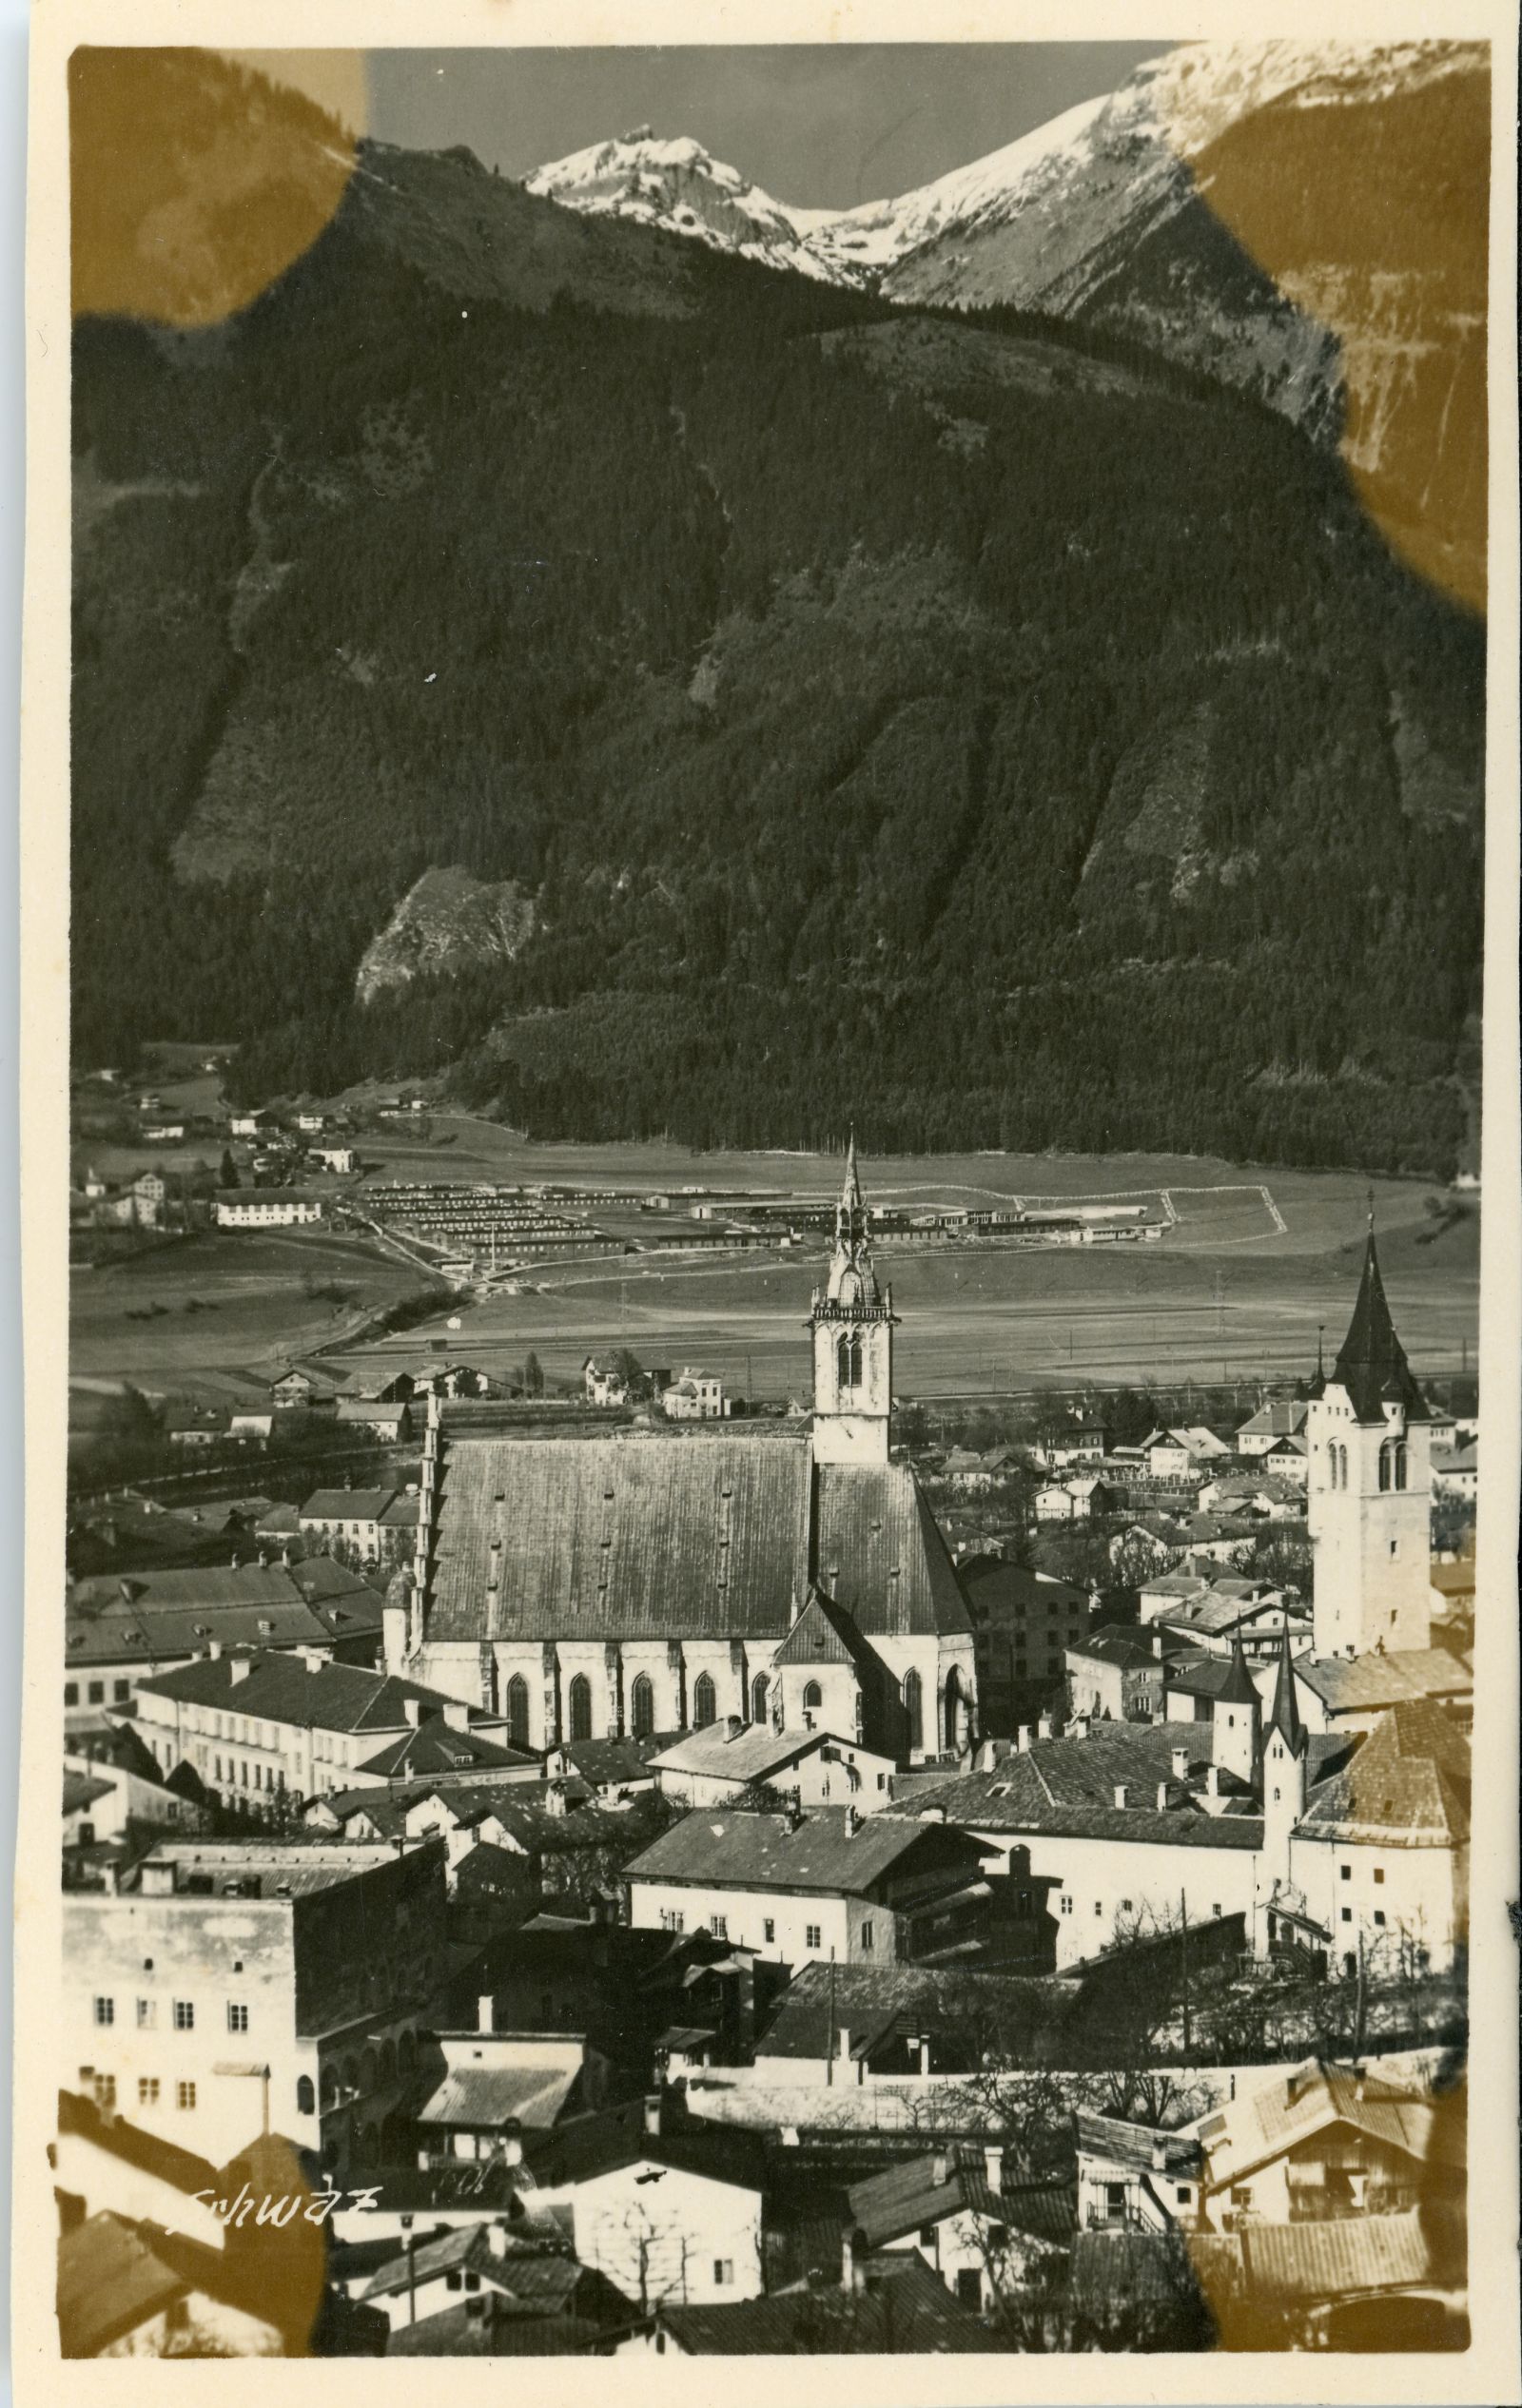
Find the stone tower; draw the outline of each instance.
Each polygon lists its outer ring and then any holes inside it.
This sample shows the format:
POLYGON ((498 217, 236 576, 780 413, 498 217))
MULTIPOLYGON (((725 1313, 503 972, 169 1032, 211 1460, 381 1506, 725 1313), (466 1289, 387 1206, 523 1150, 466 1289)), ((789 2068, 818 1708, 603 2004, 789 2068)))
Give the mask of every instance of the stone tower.
POLYGON ((1235 1640, 1226 1680, 1214 1701, 1212 1718, 1214 1729, 1213 1761, 1218 1771, 1233 1773, 1248 1786, 1257 1783, 1260 1701, 1247 1666, 1239 1629, 1235 1640))
POLYGON ((1305 1810, 1308 1776, 1309 1737, 1299 1716, 1287 1626, 1283 1632, 1271 1717, 1263 1740, 1261 1779, 1264 1829, 1263 1867, 1271 1893, 1287 1888, 1290 1876, 1290 1840, 1305 1810))
POLYGON ((827 1285, 813 1293, 810 1321, 813 1351, 813 1454, 821 1464, 885 1464, 888 1460, 892 1385, 892 1330, 895 1324, 890 1289, 880 1291, 875 1272, 852 1136, 835 1218, 835 1234, 827 1285))
POLYGON ((1330 1374, 1317 1378, 1304 1429, 1308 1457, 1308 1528, 1314 1558, 1314 1646, 1317 1657, 1349 1657, 1377 1649, 1423 1649, 1430 1644, 1430 1456, 1426 1407, 1393 1326, 1380 1273, 1371 1215, 1360 1286, 1349 1330, 1330 1374))

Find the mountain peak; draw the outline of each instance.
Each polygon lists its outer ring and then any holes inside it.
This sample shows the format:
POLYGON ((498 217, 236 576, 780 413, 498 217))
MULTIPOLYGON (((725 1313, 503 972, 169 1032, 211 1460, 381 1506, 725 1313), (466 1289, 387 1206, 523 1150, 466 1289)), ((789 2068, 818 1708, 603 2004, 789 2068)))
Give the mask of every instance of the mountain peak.
POLYGON ((658 137, 648 125, 542 165, 524 180, 527 192, 585 213, 631 219, 728 251, 828 281, 843 281, 809 248, 808 234, 819 219, 831 214, 790 209, 690 136, 658 137))

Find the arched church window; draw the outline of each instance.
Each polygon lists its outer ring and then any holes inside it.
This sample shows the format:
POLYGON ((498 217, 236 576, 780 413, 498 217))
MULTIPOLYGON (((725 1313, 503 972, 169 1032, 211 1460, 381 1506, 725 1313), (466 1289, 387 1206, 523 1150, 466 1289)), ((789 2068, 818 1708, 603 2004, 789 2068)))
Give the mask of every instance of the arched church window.
POLYGON ((298 2078, 296 2088, 296 2098, 297 2113, 308 2117, 315 2112, 316 2104, 314 2087, 310 2077, 303 2074, 298 2078))
POLYGON ((922 1749, 924 1742, 923 1715, 923 1693, 921 1678, 917 1670, 911 1668, 906 1676, 903 1685, 903 1702, 906 1719, 907 1744, 912 1749, 922 1749))
POLYGON ((861 1387, 863 1380, 863 1348, 861 1336, 856 1333, 849 1341, 849 1359, 850 1367, 849 1385, 853 1388, 861 1387))
POLYGON ((529 1694, 528 1683, 522 1675, 514 1675, 508 1683, 506 1697, 506 1716, 509 1740, 514 1746, 526 1747, 529 1741, 529 1694))
POLYGON ((1380 1447, 1378 1459, 1378 1487, 1381 1492, 1388 1491, 1393 1485, 1394 1450, 1393 1443, 1387 1441, 1380 1447))
POLYGON ((806 1711, 816 1711, 822 1708, 823 1699, 821 1685, 816 1681, 811 1680, 806 1684, 803 1693, 803 1705, 806 1711))
POLYGON ((954 1751, 960 1743, 961 1733, 960 1729, 963 1708, 963 1694, 960 1675, 956 1666, 952 1665, 947 1674, 944 1697, 944 1719, 945 1744, 947 1750, 954 1751))
POLYGON ((1405 1490, 1408 1484, 1408 1451, 1405 1442, 1397 1442, 1394 1450, 1394 1485, 1397 1491, 1405 1490))
POLYGON ((693 1685, 693 1722, 694 1727, 701 1728, 712 1724, 716 1718, 716 1695, 712 1680, 705 1673, 698 1676, 693 1685))
POLYGON ((653 1733, 654 1728, 654 1704, 653 1684, 647 1675, 641 1674, 635 1678, 631 1690, 631 1724, 634 1738, 644 1738, 653 1733))
POLYGON ((767 1721, 769 1688, 767 1677, 763 1674, 757 1674, 751 1682, 751 1722, 758 1725, 767 1721))
POLYGON ((569 1695, 569 1736, 572 1740, 589 1739, 592 1736, 592 1696, 590 1680, 583 1675, 578 1674, 571 1681, 569 1695))

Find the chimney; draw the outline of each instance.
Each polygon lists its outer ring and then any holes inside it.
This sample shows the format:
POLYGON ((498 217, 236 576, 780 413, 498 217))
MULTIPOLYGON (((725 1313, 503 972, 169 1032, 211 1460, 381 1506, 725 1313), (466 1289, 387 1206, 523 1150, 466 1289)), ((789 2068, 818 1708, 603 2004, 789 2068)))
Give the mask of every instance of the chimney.
POLYGON ((931 2185, 937 2188, 945 2186, 949 2177, 950 2164, 948 2156, 944 2152, 939 2152, 932 2158, 931 2170, 931 2185))
POLYGON ((1050 1740, 1054 1735, 1054 1718, 1050 1709, 1042 1711, 1037 1727, 1037 1735, 1040 1739, 1050 1740))
POLYGON ((505 2118, 501 2126, 502 2153, 503 2163, 511 2167, 520 2166, 523 2159, 521 2125, 517 2117, 505 2118))
POLYGON ((218 1661, 222 1659, 223 1651, 223 1642, 219 1640, 213 1639, 209 1643, 206 1651, 209 1660, 218 1661))
POLYGON ((281 1563, 283 1568, 289 1570, 292 1561, 289 1544, 288 1541, 283 1544, 281 1554, 281 1563))
POLYGON ((1167 1812, 1169 1807, 1169 1786, 1167 1780, 1160 1780, 1157 1786, 1156 1800, 1157 1812, 1161 1813, 1167 1812))
POLYGON ((864 2286, 864 2274, 859 2262, 859 2253, 864 2252, 867 2246, 866 2234, 859 2229, 849 2226, 843 2231, 841 2248, 841 2288, 846 2292, 860 2291, 864 2286))
POLYGON ((421 1718, 421 1702, 417 1697, 408 1697, 403 1701, 403 1709, 406 1721, 410 1726, 419 1727, 421 1718))
POLYGON ((232 1685, 236 1685, 247 1680, 252 1667, 250 1660, 246 1656, 240 1656, 232 1659, 229 1665, 230 1680, 232 1685))
POLYGON ((478 1999, 478 2031, 484 2035, 491 2035, 495 2029, 495 1997, 489 1993, 480 1993, 478 1999))
POLYGON ((230 1563, 230 1568, 235 1571, 241 1567, 241 1554, 235 1549, 231 1555, 230 1563))
POLYGON ((1032 1725, 1023 1724, 1018 1727, 1017 1738, 1018 1752, 1029 1753, 1032 1739, 1032 1725))
POLYGON ((1175 1779, 1181 1781, 1187 1780, 1189 1765, 1189 1755, 1187 1749, 1176 1746, 1171 1753, 1172 1773, 1175 1779))
POLYGON ((658 2090, 645 2093, 643 2101, 643 2128, 647 2137, 656 2138, 660 2136, 662 2125, 662 2096, 658 2090))
POLYGON ((1151 2145, 1151 2161, 1152 2170, 1156 2172, 1166 2172, 1168 2159, 1167 2135, 1160 2131, 1154 2133, 1151 2145))
POLYGON ((944 1805, 936 1804, 926 1808, 919 1818, 928 1823, 944 1824, 946 1819, 946 1811, 944 1805))
POLYGON ((442 1708, 443 1719, 449 1728, 462 1733, 468 1730, 470 1708, 465 1701, 451 1699, 442 1708))
POLYGON ((997 2200, 1002 2194, 1004 2184, 1004 2147, 1002 2144, 989 2141, 985 2143, 985 2169, 986 2185, 991 2195, 997 2200))
POLYGON ((845 1810, 844 1827, 846 1838, 854 1837, 860 1826, 861 1816, 856 1805, 848 1804, 845 1810))
POLYGON ((268 1568, 268 1554, 266 1548, 261 1545, 258 1551, 257 1560, 259 1568, 268 1568))
POLYGON ((507 2255, 509 2234, 505 2222, 494 2222, 486 2227, 487 2242, 490 2254, 500 2259, 507 2255))
POLYGON ((1152 1651, 1155 1656, 1161 1657, 1163 1635, 1160 1625, 1154 1625, 1151 1638, 1152 1651))
POLYGON ((1116 1783, 1114 1787, 1113 1795, 1115 1807, 1119 1810, 1125 1810, 1128 1802, 1128 1786, 1123 1783, 1116 1783))
POLYGON ((732 1714, 726 1717, 724 1738, 726 1743, 732 1741, 739 1737, 744 1726, 742 1717, 732 1714))
POLYGON ((1213 1762, 1208 1769, 1206 1780, 1206 1796, 1211 1799, 1218 1799, 1221 1794, 1219 1769, 1213 1762))

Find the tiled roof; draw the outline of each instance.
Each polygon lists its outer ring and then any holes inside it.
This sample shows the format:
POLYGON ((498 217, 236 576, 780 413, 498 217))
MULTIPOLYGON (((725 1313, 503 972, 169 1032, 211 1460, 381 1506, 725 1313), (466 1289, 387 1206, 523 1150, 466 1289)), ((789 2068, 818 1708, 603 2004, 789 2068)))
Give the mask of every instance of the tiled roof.
POLYGON ((1067 1642, 1066 1653, 1094 1660, 1125 1671, 1141 1669, 1161 1669, 1161 1659, 1129 1628, 1111 1625, 1067 1642))
POLYGON ((57 2309, 62 2353, 65 2358, 93 2358, 113 2342, 190 2292, 191 2282, 157 2256, 136 2227, 108 2213, 97 2213, 63 2235, 58 2243, 57 2309))
POLYGON ((595 1788, 653 1778, 654 1762, 675 1740, 675 1733, 641 1737, 563 1741, 563 1754, 577 1775, 595 1788))
POLYGON ((102 1576, 75 1583, 66 1598, 66 1660, 70 1666, 137 1660, 148 1664, 195 1654, 215 1638, 225 1646, 328 1646, 331 1635, 283 1567, 249 1565, 199 1570, 144 1571, 118 1579, 102 1576))
POLYGON ((850 2224, 865 2234, 869 2247, 875 2250, 953 2215, 975 2214, 994 2222, 1017 2223, 1025 2234, 1067 2243, 1074 2228, 1076 2194, 1069 2182, 1037 2185, 1014 2182, 996 2192, 989 2186, 985 2150, 963 2146, 934 2150, 899 2162, 850 2185, 846 2198, 850 2224))
POLYGON ((1250 1814, 1209 1815, 1184 1803, 1171 1774, 1173 1751, 1187 1750, 1191 1778, 1199 1779, 1213 1761, 1214 1729, 1207 1723, 1173 1721, 1159 1724, 1100 1723, 1086 1738, 1033 1740, 1028 1752, 1012 1754, 988 1772, 961 1774, 913 1791, 872 1818, 875 1823, 943 1808, 947 1820, 970 1830, 1116 1838, 1181 1846, 1253 1850, 1262 1847, 1262 1819, 1250 1814), (1157 1786, 1166 1780, 1178 1803, 1160 1813, 1155 1804, 1157 1786), (1113 1791, 1122 1783, 1134 1792, 1136 1802, 1117 1809, 1113 1791))
POLYGON ((1078 1584, 1036 1572, 1023 1565, 1005 1562, 988 1562, 974 1567, 963 1566, 961 1577, 964 1589, 982 1611, 993 1615, 1004 1613, 1019 1615, 1062 1605, 1088 1608, 1089 1593, 1078 1584))
POLYGON ((1423 2284, 1431 2280, 1432 2257, 1418 2210, 1403 2214, 1349 2216, 1278 2224, 1252 2224, 1240 2233, 1247 2286, 1259 2304, 1317 2304, 1351 2295, 1423 2284))
POLYGON ((381 1489, 319 1489, 308 1498, 301 1508, 301 1521, 377 1521, 396 1496, 392 1488, 381 1489))
POLYGON ((387 2355, 538 2359, 595 2353, 606 2338, 606 2327, 582 2316, 521 2314, 494 2291, 393 2331, 387 2342, 387 2355))
POLYGON ((807 1603, 773 1660, 776 1666, 806 1666, 842 1665, 858 1668, 870 1661, 870 1652, 849 1618, 820 1588, 811 1588, 807 1603))
POLYGON ((920 1825, 879 1814, 862 1818, 852 1835, 847 1835, 848 1808, 816 1807, 799 1818, 794 1829, 784 1815, 719 1810, 694 1811, 660 1837, 626 1868, 629 1880, 680 1880, 742 1889, 768 1888, 860 1895, 891 1871, 927 1835, 920 1825))
POLYGON ((537 1760, 531 1756, 486 1739, 475 1731, 456 1729, 441 1714, 432 1715, 417 1728, 406 1728, 358 1769, 387 1780, 424 1777, 438 1773, 530 1765, 537 1760))
POLYGON ((757 2055, 823 2061, 831 2033, 850 2032, 850 2056, 858 2061, 901 2029, 922 2034, 953 2033, 969 2027, 1019 2028, 1027 2014, 1043 2022, 1065 2006, 1070 1993, 1054 1990, 1044 1978, 999 1975, 911 1966, 827 1965, 816 1961, 803 1966, 778 1998, 770 2022, 756 2044, 757 2055))
POLYGON ((790 1602, 806 1593, 812 1572, 868 1638, 971 1628, 949 1559, 910 1471, 902 1466, 814 1466, 809 1441, 791 1436, 765 1446, 725 1434, 698 1446, 595 1439, 555 1441, 452 1440, 444 1451, 429 1629, 432 1641, 556 1638, 572 1625, 591 1638, 637 1635, 780 1639, 787 1631, 790 1602))
POLYGON ((536 2161, 537 2177, 544 2189, 586 2182, 645 2162, 683 2168, 710 2180, 762 2193, 765 2187, 768 2143, 763 2133, 695 2119, 685 2123, 664 2114, 659 2133, 647 2132, 643 2098, 635 2098, 597 2112, 569 2119, 559 2126, 536 2161))
POLYGON ((999 2351, 1000 2340, 957 2301, 916 2253, 906 2253, 901 2262, 874 2261, 868 2271, 869 2289, 801 2289, 723 2305, 671 2307, 660 2311, 660 2321, 684 2351, 695 2355, 920 2355, 999 2351))
MULTIPOLYGON (((716 1723, 684 1735, 654 1759, 656 1769, 693 1773, 751 1782, 764 1782, 771 1774, 791 1764, 833 1736, 825 1732, 778 1734, 767 1723, 745 1725, 732 1737, 727 1723, 716 1723)), ((837 1738, 836 1744, 856 1744, 837 1738)))
POLYGON ((414 1682, 363 1667, 280 1653, 258 1653, 249 1658, 205 1658, 140 1683, 141 1692, 183 1702, 226 1707, 253 1719, 308 1728, 382 1735, 411 1728, 406 1710, 407 1700, 416 1701, 422 1712, 440 1716, 452 1699, 414 1682), (234 1671, 247 1661, 246 1675, 235 1682, 234 1671))
POLYGON ((1444 2123, 1433 2103, 1390 2083, 1359 2077, 1351 2068, 1319 2064, 1312 2059, 1253 2083, 1227 2105, 1200 2120, 1194 2128, 1207 2156, 1206 2189, 1212 2193, 1243 2180, 1249 2172, 1336 2124, 1343 2124, 1421 2164, 1448 2141, 1444 2123))
POLYGON ((581 2068, 497 2066, 484 2064, 452 2068, 417 2112, 417 2121, 423 2125, 461 2128, 494 2128, 514 2118, 531 2131, 550 2129, 563 2112, 581 2076, 581 2068))
POLYGON ((1469 1744, 1438 1707, 1426 1702, 1400 1703, 1383 1714, 1350 1762, 1315 1791, 1296 1836, 1417 1847, 1458 1847, 1470 1834, 1471 1767, 1469 1744))
POLYGON ((1264 1405, 1238 1428, 1237 1436, 1290 1436, 1298 1434, 1303 1427, 1307 1412, 1306 1403, 1298 1400, 1275 1400, 1264 1405))
POLYGON ((62 2088, 58 2093, 57 2129, 60 2135, 73 2134, 189 2196, 214 2183, 216 2169, 206 2160, 147 2129, 119 2118, 106 2119, 92 2099, 62 2088))
POLYGON ((80 1813, 98 1798, 113 1792, 115 1784, 110 1780, 65 1769, 63 1779, 62 1812, 65 1816, 80 1813))
POLYGON ((1146 2171, 1155 2169, 1157 2150, 1161 2149, 1162 2163, 1156 2170, 1169 2178, 1199 2172, 1201 2160, 1200 2145, 1195 2135, 1173 2131, 1162 2131, 1102 2115, 1080 2110, 1075 2118, 1077 2144, 1080 2154, 1146 2171))
POLYGON ((1370 1652, 1349 1659, 1300 1657, 1296 1660, 1296 1676, 1332 1713, 1390 1707, 1398 1702, 1471 1696, 1473 1684, 1472 1668, 1444 1649, 1370 1652))

